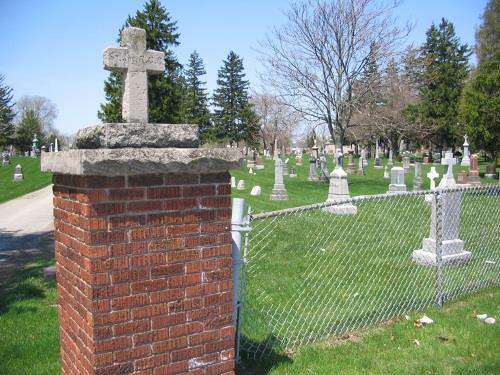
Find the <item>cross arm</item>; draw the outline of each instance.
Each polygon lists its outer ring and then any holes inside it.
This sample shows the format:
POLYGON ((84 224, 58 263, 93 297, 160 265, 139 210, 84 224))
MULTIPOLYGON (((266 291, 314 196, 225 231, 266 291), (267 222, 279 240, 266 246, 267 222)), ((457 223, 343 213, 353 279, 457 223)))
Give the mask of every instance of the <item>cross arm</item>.
POLYGON ((159 51, 147 50, 145 55, 146 55, 145 63, 148 74, 160 74, 164 72, 165 68, 165 53, 159 51))
POLYGON ((114 48, 111 47, 104 50, 103 55, 104 68, 108 70, 117 70, 122 71, 128 69, 128 53, 127 48, 122 47, 114 48))

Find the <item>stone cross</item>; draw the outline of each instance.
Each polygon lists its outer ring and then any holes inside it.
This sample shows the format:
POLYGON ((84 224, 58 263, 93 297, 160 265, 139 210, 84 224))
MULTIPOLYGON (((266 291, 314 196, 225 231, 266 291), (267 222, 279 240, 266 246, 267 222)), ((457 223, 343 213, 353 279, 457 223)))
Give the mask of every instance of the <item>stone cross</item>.
POLYGON ((442 162, 446 167, 447 165, 447 170, 442 179, 440 182, 439 187, 443 188, 446 187, 454 187, 456 184, 453 174, 453 165, 456 164, 456 160, 451 152, 447 152, 445 157, 442 161, 442 162))
POLYGON ((122 116, 125 122, 131 123, 133 122, 148 123, 148 93, 147 74, 159 74, 163 73, 165 66, 164 53, 146 49, 146 30, 138 28, 129 27, 122 30, 121 37, 121 46, 117 48, 105 48, 103 58, 105 69, 122 73, 124 78, 124 89, 122 101, 122 116))
POLYGON ((427 173, 427 176, 430 180, 430 190, 435 190, 436 186, 435 185, 435 181, 433 181, 439 177, 439 173, 436 170, 434 166, 432 166, 430 172, 427 173))

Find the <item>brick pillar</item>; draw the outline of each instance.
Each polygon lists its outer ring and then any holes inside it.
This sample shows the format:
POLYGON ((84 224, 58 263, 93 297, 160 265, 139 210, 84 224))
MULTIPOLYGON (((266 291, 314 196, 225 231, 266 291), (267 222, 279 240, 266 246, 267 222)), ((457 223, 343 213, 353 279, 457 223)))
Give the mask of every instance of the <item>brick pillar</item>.
POLYGON ((110 177, 61 174, 54 174, 55 245, 57 268, 62 374, 232 374, 234 369, 234 328, 232 320, 232 272, 230 222, 231 209, 229 173, 224 172, 208 174, 154 174, 110 177))

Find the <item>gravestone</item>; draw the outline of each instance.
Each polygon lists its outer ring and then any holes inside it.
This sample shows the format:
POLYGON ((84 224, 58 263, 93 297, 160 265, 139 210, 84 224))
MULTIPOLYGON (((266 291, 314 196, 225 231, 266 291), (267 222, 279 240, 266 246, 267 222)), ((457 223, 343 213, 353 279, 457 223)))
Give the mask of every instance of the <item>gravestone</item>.
POLYGON ((10 165, 10 154, 6 151, 5 150, 2 154, 2 166, 6 166, 10 165))
POLYGON ((467 176, 465 171, 461 171, 457 173, 457 184, 461 184, 462 185, 467 184, 467 176))
POLYGON ((404 192, 408 189, 406 189, 405 181, 404 177, 405 177, 404 169, 400 167, 393 167, 390 172, 391 182, 389 186, 388 194, 389 193, 393 193, 404 192))
POLYGON ((316 162, 316 167, 320 166, 319 165, 319 148, 316 143, 316 138, 314 138, 314 144, 312 148, 312 155, 313 155, 316 162))
POLYGON ((31 153, 31 157, 36 158, 37 156, 37 142, 38 142, 36 134, 34 134, 33 142, 32 147, 31 153))
POLYGON ((254 168, 256 165, 256 151, 257 150, 253 149, 252 150, 251 160, 250 158, 247 162, 247 167, 250 168, 254 168))
POLYGON ((251 190, 250 195, 253 196, 260 196, 261 194, 261 187, 259 186, 254 186, 251 190))
POLYGON ((59 139, 55 138, 55 147, 54 152, 59 152, 58 140, 59 139))
POLYGON ((470 163, 468 176, 468 180, 471 185, 480 185, 481 183, 479 175, 479 165, 478 167, 479 158, 477 154, 474 154, 470 159, 470 163))
POLYGON ((361 152, 361 157, 363 165, 363 167, 365 170, 368 165, 367 157, 366 154, 366 150, 363 148, 361 152))
POLYGON ((469 148, 468 139, 467 135, 464 135, 463 154, 461 165, 462 166, 468 166, 470 165, 470 161, 469 148))
POLYGON ((41 152, 46 152, 46 146, 42 146, 41 148, 41 152))
POLYGON ((252 174, 253 176, 253 172, 254 173, 252 168, 249 168, 249 174, 252 174))
POLYGON ((25 151, 24 153, 25 157, 29 157, 30 155, 30 151, 25 151))
POLYGON ((329 175, 326 158, 324 154, 323 153, 320 157, 320 173, 319 180, 324 182, 329 180, 329 175))
MULTIPOLYGON (((431 214, 430 233, 428 238, 423 239, 422 248, 413 252, 412 257, 417 264, 427 266, 437 266, 437 236, 436 229, 438 217, 437 212, 438 199, 440 199, 441 209, 441 235, 442 241, 441 245, 442 263, 443 266, 460 264, 468 262, 472 256, 472 253, 464 250, 464 241, 459 239, 460 217, 462 194, 461 192, 444 192, 439 196, 432 194, 430 201, 426 200, 431 206, 432 210, 431 214)), ((447 177, 443 175, 443 180, 447 177)))
POLYGON ((279 156, 278 157, 279 152, 278 154, 278 148, 277 139, 275 139, 274 144, 274 149, 273 153, 274 151, 273 158, 275 162, 277 160, 279 156))
POLYGON ((218 374, 233 373, 235 369, 235 318, 233 278, 231 222, 232 216, 230 176, 228 170, 243 167, 243 156, 238 148, 198 148, 198 125, 177 125, 147 124, 147 73, 163 71, 164 53, 146 50, 146 31, 138 28, 126 28, 122 30, 121 48, 105 49, 104 58, 107 67, 124 73, 123 113, 126 123, 99 125, 77 135, 76 149, 66 152, 42 153, 41 170, 52 172, 53 177, 55 240, 61 368, 60 375, 81 374, 176 374, 185 373, 218 374), (201 261, 211 265, 200 267, 201 261))
POLYGON ((451 152, 447 152, 446 157, 442 160, 442 164, 444 164, 447 168, 446 172, 444 173, 439 185, 440 188, 452 188, 456 186, 456 182, 453 173, 453 165, 456 164, 456 160, 451 152))
POLYGON ((297 177, 297 173, 295 168, 293 166, 290 171, 289 177, 293 178, 297 177))
POLYGON ((364 168, 363 158, 361 155, 358 161, 358 175, 363 176, 365 175, 364 168))
POLYGON ((433 159, 435 164, 440 164, 441 162, 441 153, 437 152, 435 152, 434 155, 433 159))
MULTIPOLYGON (((342 154, 339 153, 336 158, 336 166, 330 175, 329 181, 330 179, 329 191, 326 203, 345 201, 350 199, 347 176, 347 174, 342 167, 342 154)), ((322 210, 340 215, 351 215, 357 213, 357 207, 352 204, 352 202, 346 202, 325 207, 322 210)))
POLYGON ((275 182, 270 196, 270 200, 288 200, 288 194, 285 186, 283 180, 283 161, 279 157, 275 164, 275 182))
POLYGON ((261 156, 258 156, 256 161, 255 168, 257 170, 263 170, 265 168, 263 160, 261 156))
POLYGON ((317 169, 316 164, 316 159, 315 159, 313 154, 312 153, 309 162, 310 168, 309 172, 309 176, 308 180, 311 181, 318 181, 317 169))
POLYGON ((245 189, 245 180, 241 179, 240 181, 239 179, 237 186, 237 190, 241 191, 245 189))
POLYGON ((409 171, 410 165, 410 158, 406 156, 404 156, 402 162, 403 160, 403 165, 404 173, 407 173, 409 171))
POLYGON ((376 152, 375 157, 374 168, 380 169, 384 167, 382 165, 381 162, 379 152, 379 144, 377 139, 376 144, 376 152))
POLYGON ((231 186, 231 188, 235 188, 237 187, 236 184, 236 177, 232 176, 230 180, 231 186))
POLYGON ((350 174, 355 172, 355 165, 353 161, 353 152, 352 150, 348 152, 348 158, 347 173, 350 174))
POLYGON ((496 165, 489 164, 491 165, 487 165, 486 168, 485 174, 484 176, 488 178, 496 179, 497 175, 496 170, 496 165))
POLYGON ((391 148, 389 151, 389 155, 388 166, 391 167, 393 166, 393 151, 391 148))
POLYGON ((384 168, 384 176, 383 174, 384 179, 388 180, 389 178, 390 180, 389 170, 388 172, 388 167, 387 164, 384 168))
POLYGON ((284 161, 283 166, 283 176, 287 176, 289 175, 288 166, 289 158, 288 158, 284 161))
POLYGON ((415 162, 415 171, 413 183, 413 191, 418 191, 422 190, 422 174, 421 163, 417 162, 415 162))
POLYGON ((23 181, 24 178, 23 173, 22 167, 19 163, 15 168, 15 171, 13 176, 13 180, 16 181, 23 181))
POLYGON ((436 190, 435 179, 439 178, 440 175, 439 174, 434 166, 432 166, 430 172, 427 173, 427 176, 430 180, 430 190, 436 190))
POLYGON ((296 156, 296 164, 297 166, 301 166, 302 164, 302 152, 298 152, 296 156))
MULTIPOLYGON (((49 152, 54 152, 53 145, 53 143, 50 143, 49 148, 49 152)), ((45 146, 41 147, 44 148, 44 147, 45 146)))

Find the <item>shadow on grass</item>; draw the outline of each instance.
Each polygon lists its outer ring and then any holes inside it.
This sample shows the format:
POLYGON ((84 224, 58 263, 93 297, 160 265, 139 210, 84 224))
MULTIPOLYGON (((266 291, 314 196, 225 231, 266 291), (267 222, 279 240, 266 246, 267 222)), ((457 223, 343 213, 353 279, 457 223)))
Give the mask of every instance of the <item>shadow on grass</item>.
MULTIPOLYGON (((257 358, 249 352, 242 350, 240 354, 243 363, 239 365, 237 369, 237 375, 265 375, 275 366, 281 363, 288 363, 292 362, 290 357, 273 349, 268 349, 262 358, 257 358)), ((268 348, 276 348, 278 341, 276 337, 271 335, 261 342, 254 341, 245 337, 241 339, 245 341, 245 346, 250 347, 256 347, 258 346, 268 348)))
MULTIPOLYGON (((0 315, 8 312, 13 304, 24 300, 35 299, 42 299, 46 297, 46 289, 55 287, 56 283, 55 279, 45 279, 43 276, 43 268, 52 265, 55 261, 52 259, 42 259, 33 264, 29 265, 24 269, 15 273, 15 275, 8 280, 0 290, 0 315)), ((13 309, 18 313, 30 311, 34 312, 38 309, 34 307, 17 306, 13 309)))

